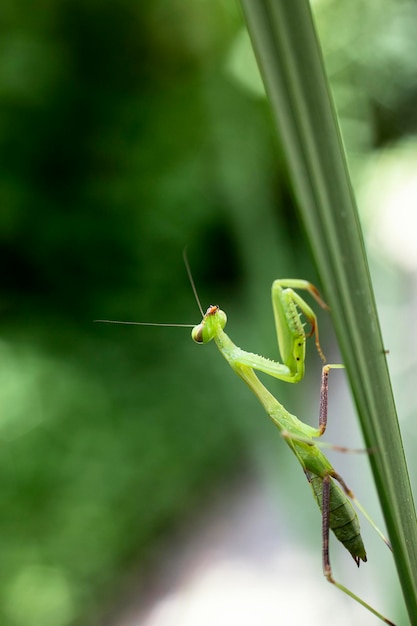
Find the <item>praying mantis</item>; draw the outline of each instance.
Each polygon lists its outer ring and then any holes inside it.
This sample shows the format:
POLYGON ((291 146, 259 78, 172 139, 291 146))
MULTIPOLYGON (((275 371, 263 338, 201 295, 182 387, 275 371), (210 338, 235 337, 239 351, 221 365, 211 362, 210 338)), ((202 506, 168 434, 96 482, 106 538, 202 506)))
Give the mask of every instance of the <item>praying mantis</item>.
MULTIPOLYGON (((356 505, 375 528, 389 548, 389 543, 356 499, 354 495, 322 451, 319 442, 313 442, 326 431, 328 407, 328 378, 331 369, 345 367, 339 364, 326 364, 319 340, 317 318, 313 310, 296 290, 306 291, 324 309, 328 309, 319 292, 309 281, 298 279, 279 279, 274 281, 272 287, 272 300, 279 351, 283 362, 274 361, 237 347, 225 332, 227 316, 217 305, 210 305, 204 314, 187 260, 184 253, 185 264, 194 294, 203 319, 198 325, 180 324, 158 324, 143 322, 121 322, 113 320, 95 320, 99 322, 139 325, 192 327, 191 337, 196 343, 203 345, 213 341, 234 372, 242 379, 259 400, 271 420, 300 463, 322 515, 322 552, 323 572, 326 579, 385 623, 394 626, 395 624, 346 587, 334 579, 330 563, 329 550, 329 533, 330 529, 349 552, 358 566, 368 560, 360 531, 359 519, 352 503, 356 505), (319 424, 317 428, 309 426, 287 411, 259 380, 255 370, 289 383, 297 383, 303 379, 305 367, 306 340, 314 335, 317 350, 323 362, 319 411, 319 424), (310 325, 310 332, 306 334, 302 318, 302 314, 310 325)), ((342 451, 348 450, 338 446, 329 446, 342 451)))

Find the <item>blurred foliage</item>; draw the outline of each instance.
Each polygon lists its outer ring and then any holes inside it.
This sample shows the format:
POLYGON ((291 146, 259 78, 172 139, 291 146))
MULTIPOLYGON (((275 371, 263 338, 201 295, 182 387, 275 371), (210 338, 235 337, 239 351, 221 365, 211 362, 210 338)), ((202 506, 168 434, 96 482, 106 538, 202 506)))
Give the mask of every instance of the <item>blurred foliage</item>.
MULTIPOLYGON (((2 5, 0 52, 0 255, 2 267, 0 365, 1 502, 0 533, 0 622, 6 626, 64 626, 95 621, 114 603, 128 570, 151 554, 153 543, 184 515, 203 504, 222 477, 271 452, 268 422, 251 418, 259 410, 213 351, 193 346, 187 330, 94 326, 93 318, 193 323, 200 321, 180 255, 185 244, 204 307, 213 299, 226 303, 237 344, 272 356, 275 344, 268 292, 273 278, 290 274, 315 280, 304 241, 292 213, 291 194, 264 98, 244 82, 236 67, 237 42, 243 37, 240 10, 225 0, 198 1, 193 3, 150 1, 45 0, 34 5, 8 1, 2 5)), ((343 123, 354 122, 347 143, 368 151, 414 129, 416 86, 413 28, 417 13, 412 3, 374 3, 357 0, 345 6, 329 1, 317 4, 317 18, 335 83, 343 123)), ((256 82, 256 68, 248 63, 248 71, 256 82)))

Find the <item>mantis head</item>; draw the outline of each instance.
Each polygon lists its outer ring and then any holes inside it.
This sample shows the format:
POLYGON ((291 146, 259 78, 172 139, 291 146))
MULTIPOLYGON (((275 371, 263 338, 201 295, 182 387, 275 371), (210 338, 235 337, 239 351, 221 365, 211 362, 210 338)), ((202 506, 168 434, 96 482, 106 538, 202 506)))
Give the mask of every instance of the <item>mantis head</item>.
POLYGON ((193 328, 191 335, 193 340, 197 343, 205 344, 212 340, 217 335, 219 331, 224 329, 227 321, 227 315, 216 305, 210 305, 205 314, 201 323, 193 328))

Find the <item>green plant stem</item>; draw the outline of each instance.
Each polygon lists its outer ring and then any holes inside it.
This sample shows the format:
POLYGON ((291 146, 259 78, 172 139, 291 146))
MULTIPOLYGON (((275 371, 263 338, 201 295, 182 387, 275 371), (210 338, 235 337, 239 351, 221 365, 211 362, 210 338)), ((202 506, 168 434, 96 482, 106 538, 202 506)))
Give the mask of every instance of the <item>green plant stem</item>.
POLYGON ((327 299, 330 305, 336 332, 350 381, 366 444, 377 452, 369 457, 411 623, 417 625, 417 531, 415 511, 395 409, 361 230, 335 113, 329 91, 308 0, 241 0, 248 27, 287 159, 288 168, 304 225, 308 235, 327 299))

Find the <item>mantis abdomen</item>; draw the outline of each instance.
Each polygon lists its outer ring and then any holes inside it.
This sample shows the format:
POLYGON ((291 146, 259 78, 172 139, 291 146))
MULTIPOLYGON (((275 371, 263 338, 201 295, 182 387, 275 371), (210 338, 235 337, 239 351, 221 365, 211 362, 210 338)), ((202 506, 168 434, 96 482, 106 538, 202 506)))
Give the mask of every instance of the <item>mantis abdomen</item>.
MULTIPOLYGON (((337 538, 351 554, 358 566, 361 560, 366 562, 367 560, 365 548, 361 537, 358 517, 351 503, 346 495, 329 475, 330 487, 329 528, 333 531, 337 538)), ((322 501, 323 503, 323 488, 324 478, 308 473, 307 474, 308 478, 313 491, 314 496, 321 511, 323 512, 322 501)))

